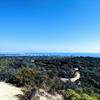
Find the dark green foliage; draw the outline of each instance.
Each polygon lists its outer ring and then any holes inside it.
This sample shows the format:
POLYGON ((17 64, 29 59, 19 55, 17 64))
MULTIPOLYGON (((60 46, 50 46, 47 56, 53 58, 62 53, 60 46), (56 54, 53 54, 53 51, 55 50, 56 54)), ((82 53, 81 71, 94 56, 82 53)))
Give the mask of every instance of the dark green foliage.
MULTIPOLYGON (((29 92, 35 87, 36 88, 42 88, 50 92, 50 93, 54 93, 55 91, 63 94, 62 91, 64 91, 64 97, 66 94, 66 92, 71 92, 80 98, 81 94, 87 95, 90 96, 95 94, 100 96, 100 58, 86 57, 27 57, 23 56, 25 57, 0 57, 0 79, 1 81, 5 81, 13 84, 17 86, 22 86, 26 87, 29 92), (80 68, 81 78, 78 82, 73 83, 69 82, 68 82, 65 84, 59 80, 61 77, 68 78, 73 76, 73 69, 76 68, 80 68), (80 86, 78 86, 78 83, 80 80, 81 84, 80 86), (83 89, 80 91, 75 89, 83 89), (69 89, 71 90, 68 90, 69 89)), ((70 99, 70 96, 69 97, 70 99)))

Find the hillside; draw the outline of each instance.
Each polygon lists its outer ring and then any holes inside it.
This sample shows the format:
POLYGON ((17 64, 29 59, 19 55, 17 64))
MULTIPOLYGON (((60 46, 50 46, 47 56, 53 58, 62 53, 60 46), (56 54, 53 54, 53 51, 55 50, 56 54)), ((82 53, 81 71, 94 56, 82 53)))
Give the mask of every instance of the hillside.
POLYGON ((69 99, 74 100, 82 100, 80 99, 87 100, 99 100, 100 98, 100 74, 100 58, 90 57, 58 57, 36 56, 38 57, 30 56, 1 56, 0 59, 0 80, 14 85, 17 87, 24 87, 25 89, 23 92, 23 94, 25 94, 20 97, 24 100, 31 100, 31 98, 35 97, 36 93, 35 90, 39 92, 38 89, 42 89, 47 93, 53 95, 57 94, 62 95, 65 100, 69 99), (60 79, 66 79, 69 81, 64 82, 60 79), (74 70, 78 68, 78 72, 74 70), (75 81, 70 81, 73 80, 75 81))

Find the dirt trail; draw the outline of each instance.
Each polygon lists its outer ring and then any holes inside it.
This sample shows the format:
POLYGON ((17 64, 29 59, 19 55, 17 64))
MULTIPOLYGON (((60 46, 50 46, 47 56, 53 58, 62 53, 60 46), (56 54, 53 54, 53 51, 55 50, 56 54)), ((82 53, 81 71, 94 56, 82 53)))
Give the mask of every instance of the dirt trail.
POLYGON ((67 79, 69 78, 61 78, 61 82, 62 81, 65 83, 69 81, 74 82, 78 80, 79 78, 80 80, 80 72, 79 71, 75 73, 75 77, 71 78, 67 79))
POLYGON ((17 96, 15 95, 22 94, 21 88, 18 88, 10 84, 4 82, 0 82, 0 100, 18 100, 17 96))

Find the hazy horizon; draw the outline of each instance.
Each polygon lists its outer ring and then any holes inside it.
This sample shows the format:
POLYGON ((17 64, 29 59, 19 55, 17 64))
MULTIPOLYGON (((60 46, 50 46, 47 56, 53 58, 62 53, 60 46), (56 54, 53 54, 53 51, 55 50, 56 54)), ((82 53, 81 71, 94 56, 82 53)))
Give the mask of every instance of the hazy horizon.
POLYGON ((54 53, 57 54, 55 53, 60 54, 100 54, 100 52, 66 52, 62 51, 64 52, 56 51, 0 51, 0 54, 8 54, 6 53, 11 54, 25 54, 38 53, 51 53, 52 54, 54 53))

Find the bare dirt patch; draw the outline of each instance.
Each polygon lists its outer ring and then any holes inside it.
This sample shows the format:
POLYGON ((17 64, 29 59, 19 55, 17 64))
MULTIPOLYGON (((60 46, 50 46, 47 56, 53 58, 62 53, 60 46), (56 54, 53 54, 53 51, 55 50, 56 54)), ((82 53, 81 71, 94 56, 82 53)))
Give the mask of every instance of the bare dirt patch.
POLYGON ((10 84, 4 82, 0 82, 0 100, 18 100, 18 97, 16 95, 22 94, 21 88, 18 88, 10 84))

